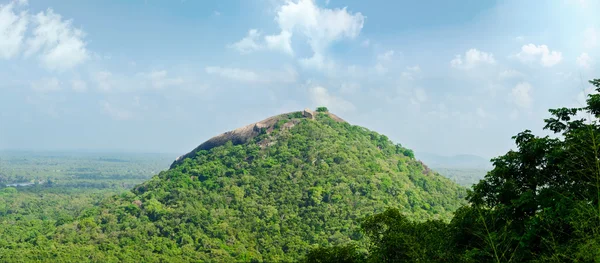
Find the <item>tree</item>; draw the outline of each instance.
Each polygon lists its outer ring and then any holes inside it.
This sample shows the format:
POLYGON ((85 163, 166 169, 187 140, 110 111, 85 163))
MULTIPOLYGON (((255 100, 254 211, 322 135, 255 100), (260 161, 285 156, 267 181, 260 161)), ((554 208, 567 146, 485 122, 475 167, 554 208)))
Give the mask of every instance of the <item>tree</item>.
POLYGON ((315 110, 318 112, 324 112, 322 113, 327 112, 330 111, 325 107, 319 107, 315 110))
MULTIPOLYGON (((471 206, 462 210, 479 218, 468 228, 456 228, 465 252, 482 261, 513 262, 522 262, 536 260, 545 260, 561 262, 600 260, 600 186, 600 125, 598 121, 600 110, 600 94, 589 94, 587 101, 587 106, 582 108, 562 108, 549 110, 553 117, 545 120, 545 128, 557 134, 558 138, 536 136, 527 130, 513 137, 518 148, 492 160, 495 168, 481 181, 473 187, 473 191, 467 196, 471 206), (481 237, 485 242, 464 242, 481 237)), ((463 225, 462 220, 473 220, 469 217, 461 216, 454 219, 452 224, 463 225)), ((590 81, 600 93, 600 79, 590 81)))

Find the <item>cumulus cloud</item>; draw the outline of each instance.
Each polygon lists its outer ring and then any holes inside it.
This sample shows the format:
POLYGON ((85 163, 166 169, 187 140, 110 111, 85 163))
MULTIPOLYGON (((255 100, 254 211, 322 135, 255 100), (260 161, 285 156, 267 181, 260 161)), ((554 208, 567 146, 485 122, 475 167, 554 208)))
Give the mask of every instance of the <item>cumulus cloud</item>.
POLYGON ((329 93, 327 89, 321 86, 315 86, 310 88, 309 89, 309 95, 312 102, 315 106, 323 106, 328 107, 331 111, 336 112, 347 112, 355 110, 355 106, 351 103, 347 101, 342 98, 335 96, 329 93))
POLYGON ((260 33, 257 29, 250 29, 248 32, 247 36, 241 40, 233 44, 229 45, 229 48, 232 48, 243 54, 249 53, 263 48, 258 42, 261 34, 260 33))
POLYGON ((547 45, 542 45, 526 44, 528 45, 523 45, 520 52, 516 54, 516 58, 525 63, 529 63, 539 61, 540 64, 545 67, 551 67, 561 62, 562 60, 562 53, 558 51, 551 51, 547 45))
POLYGON ((32 82, 30 85, 33 91, 44 93, 57 91, 61 90, 61 84, 59 80, 55 78, 45 78, 38 81, 32 82))
POLYGON ((300 65, 301 65, 306 68, 313 69, 320 71, 327 72, 332 72, 335 70, 336 66, 335 62, 332 60, 324 56, 323 54, 319 53, 315 53, 312 57, 299 59, 300 65))
POLYGON ((38 53, 42 65, 48 69, 61 71, 72 68, 82 63, 89 58, 89 53, 86 48, 86 44, 83 39, 85 35, 83 31, 73 27, 72 20, 65 20, 51 9, 48 9, 39 13, 32 18, 35 25, 32 38, 28 39, 28 49, 25 54, 27 56, 38 53))
POLYGON ((510 96, 513 103, 519 107, 523 108, 527 108, 531 107, 532 103, 532 99, 531 95, 532 87, 528 82, 519 82, 511 91, 510 96))
POLYGON ((586 69, 590 69, 592 67, 593 63, 592 58, 587 54, 589 53, 583 53, 579 56, 578 56, 576 60, 579 67, 586 69))
POLYGON ((290 67, 286 67, 283 71, 272 72, 272 71, 258 73, 254 71, 244 69, 214 66, 205 67, 205 72, 212 75, 216 75, 223 78, 230 79, 236 81, 250 83, 291 83, 296 81, 297 77, 297 73, 294 69, 290 67))
POLYGON ((494 58, 493 54, 480 51, 476 49, 471 49, 466 51, 463 59, 463 55, 456 55, 454 59, 449 63, 452 67, 466 70, 474 68, 480 65, 490 64, 488 65, 496 64, 496 60, 494 58))
POLYGON ((26 12, 24 11, 17 14, 14 10, 15 6, 15 2, 11 2, 2 6, 0 3, 0 58, 9 59, 17 55, 21 48, 28 22, 28 17, 26 12))
POLYGON ((265 40, 268 48, 273 50, 277 50, 287 54, 291 55, 295 54, 291 46, 291 40, 292 34, 289 32, 284 30, 280 34, 276 35, 270 35, 265 37, 265 40))
POLYGON ((326 49, 334 42, 344 38, 354 39, 358 36, 363 27, 365 17, 359 12, 353 14, 348 12, 346 8, 327 9, 318 7, 313 0, 300 0, 296 2, 287 1, 279 8, 275 19, 280 29, 280 33, 265 37, 268 47, 272 49, 277 49, 289 54, 294 54, 291 45, 291 39, 294 34, 297 33, 306 37, 313 52, 313 56, 312 60, 316 63, 306 63, 306 65, 313 66, 321 66, 324 64, 316 62, 325 61, 323 58, 326 49))

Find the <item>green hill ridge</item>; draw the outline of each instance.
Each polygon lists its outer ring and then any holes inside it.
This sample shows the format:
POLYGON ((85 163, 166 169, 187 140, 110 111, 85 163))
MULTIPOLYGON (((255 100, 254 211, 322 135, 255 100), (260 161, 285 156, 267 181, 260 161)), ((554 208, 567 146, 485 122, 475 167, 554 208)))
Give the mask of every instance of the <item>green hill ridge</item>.
POLYGON ((88 209, 74 222, 55 222, 44 229, 44 239, 21 240, 18 247, 7 249, 0 247, 0 262, 23 259, 51 261, 144 262, 287 262, 300 260, 312 247, 344 244, 350 241, 361 242, 364 238, 359 229, 360 219, 395 207, 412 220, 442 219, 449 220, 453 212, 464 203, 465 189, 434 172, 415 158, 412 151, 392 142, 385 136, 359 126, 352 125, 323 108, 313 111, 307 110, 278 115, 215 137, 175 161, 169 170, 162 172, 125 194, 103 201, 100 206, 88 209))

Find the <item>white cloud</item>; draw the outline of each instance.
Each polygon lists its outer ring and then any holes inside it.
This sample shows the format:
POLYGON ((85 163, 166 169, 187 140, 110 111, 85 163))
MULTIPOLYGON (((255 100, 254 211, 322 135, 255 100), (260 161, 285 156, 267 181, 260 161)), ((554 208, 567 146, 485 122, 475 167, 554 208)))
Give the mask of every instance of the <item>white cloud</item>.
POLYGON ((87 90, 87 86, 86 82, 83 81, 79 79, 75 79, 71 81, 71 86, 74 91, 79 92, 84 92, 87 90))
POLYGON ((510 79, 523 77, 526 76, 522 73, 518 71, 511 69, 507 69, 509 70, 505 70, 500 73, 499 74, 499 78, 502 79, 510 79))
MULTIPOLYGON (((269 48, 283 51, 289 54, 294 54, 291 45, 291 39, 294 33, 299 33, 307 38, 309 44, 314 54, 310 60, 319 61, 324 61, 324 56, 326 48, 334 42, 344 38, 348 38, 353 39, 357 37, 362 29, 365 17, 360 12, 353 14, 349 13, 346 8, 327 9, 318 7, 313 0, 300 0, 296 2, 287 1, 279 8, 275 19, 280 29, 280 33, 275 35, 264 37, 269 48)), ((318 66, 322 64, 316 62, 307 64, 318 66)))
POLYGON ((205 67, 205 72, 209 74, 220 76, 220 77, 237 81, 251 83, 291 83, 296 81, 297 77, 297 73, 294 69, 290 67, 286 67, 283 71, 271 72, 263 72, 259 73, 249 70, 242 69, 238 68, 233 68, 213 66, 205 67))
POLYGON ((583 44, 585 48, 590 49, 594 48, 599 45, 598 44, 600 41, 600 32, 594 28, 590 27, 585 30, 583 34, 584 35, 584 39, 583 44))
POLYGON ((300 63, 303 67, 308 68, 314 69, 325 72, 332 72, 335 70, 336 66, 335 62, 334 62, 330 59, 325 57, 323 54, 319 53, 315 53, 312 57, 308 58, 304 58, 300 59, 300 63))
POLYGON ((241 40, 235 43, 228 46, 230 48, 232 48, 243 54, 249 53, 255 51, 262 49, 261 45, 257 43, 257 41, 260 37, 260 32, 256 29, 250 29, 248 32, 247 36, 241 40))
POLYGON ((309 88, 309 95, 311 100, 315 106, 324 106, 329 108, 333 112, 347 112, 355 110, 355 106, 351 103, 339 97, 334 96, 329 93, 327 89, 321 86, 317 86, 309 88))
POLYGON ((526 39, 522 36, 517 36, 516 38, 515 36, 515 41, 520 42, 524 41, 526 39))
POLYGON ((63 21, 61 15, 54 13, 53 9, 49 9, 44 12, 39 13, 32 18, 36 26, 33 30, 33 37, 28 40, 28 49, 25 56, 40 52, 39 57, 43 66, 48 69, 61 71, 72 68, 82 63, 89 58, 89 53, 86 48, 86 44, 83 40, 85 35, 83 31, 72 26, 72 20, 67 20, 63 21))
POLYGON ((521 82, 516 85, 511 91, 510 96, 513 103, 522 108, 527 108, 531 107, 532 103, 532 99, 531 95, 532 87, 528 82, 521 82))
POLYGON ((61 84, 59 80, 55 78, 47 78, 37 81, 33 82, 30 84, 31 88, 35 91, 44 93, 48 92, 52 92, 61 90, 61 84))
POLYGON ((547 45, 541 45, 537 46, 533 44, 522 45, 521 52, 515 55, 521 62, 526 63, 530 63, 539 60, 540 64, 545 67, 551 67, 561 62, 562 60, 562 53, 558 51, 550 51, 547 45))
POLYGON ((479 65, 487 64, 491 65, 496 63, 493 54, 480 51, 476 49, 471 49, 465 52, 464 60, 462 55, 456 55, 454 59, 450 63, 452 67, 462 69, 467 69, 465 70, 471 69, 479 65))
POLYGON ((27 12, 22 12, 17 14, 13 11, 14 5, 14 1, 5 5, 0 5, 0 58, 9 59, 17 55, 21 48, 28 22, 27 12))
POLYGON ((266 35, 265 40, 269 49, 277 50, 287 54, 291 55, 295 54, 291 46, 291 38, 292 34, 289 32, 284 30, 280 34, 267 36, 266 35))
POLYGON ((112 104, 107 101, 103 101, 101 102, 104 112, 106 113, 114 119, 117 120, 128 120, 133 118, 133 113, 127 110, 120 108, 116 107, 112 104))
POLYGON ((150 86, 156 89, 160 89, 166 87, 180 85, 184 83, 184 80, 180 77, 172 78, 167 76, 167 72, 166 70, 163 70, 159 71, 154 71, 147 73, 141 73, 137 74, 142 77, 147 81, 148 81, 150 86))
POLYGON ((590 56, 586 53, 582 53, 579 57, 578 55, 576 62, 577 61, 578 66, 585 69, 589 69, 592 67, 593 63, 593 62, 590 56))

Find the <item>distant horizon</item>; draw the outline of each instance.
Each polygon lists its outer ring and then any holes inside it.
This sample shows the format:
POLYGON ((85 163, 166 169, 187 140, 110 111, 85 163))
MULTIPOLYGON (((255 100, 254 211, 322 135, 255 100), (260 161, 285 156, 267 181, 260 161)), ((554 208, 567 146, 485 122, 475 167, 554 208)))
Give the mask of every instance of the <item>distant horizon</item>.
POLYGON ((0 153, 8 153, 12 152, 27 153, 79 153, 102 154, 143 154, 166 155, 180 155, 183 153, 165 152, 143 151, 128 150, 110 149, 24 149, 26 148, 20 149, 12 149, 6 148, 8 149, 0 149, 0 153))
MULTIPOLYGON (((182 153, 168 152, 145 151, 141 151, 122 149, 28 149, 24 148, 20 149, 9 149, 11 148, 4 149, 0 149, 0 152, 4 153, 15 152, 19 152, 24 153, 28 152, 33 153, 88 153, 92 154, 96 153, 103 154, 101 153, 110 154, 145 154, 168 155, 182 155, 191 151, 198 146, 194 146, 194 147, 187 151, 182 153)), ((433 155, 441 157, 445 157, 452 158, 450 157, 468 156, 486 159, 487 158, 494 158, 475 154, 468 153, 448 154, 443 154, 431 152, 427 152, 419 151, 412 149, 417 157, 417 158, 421 155, 433 155)))

